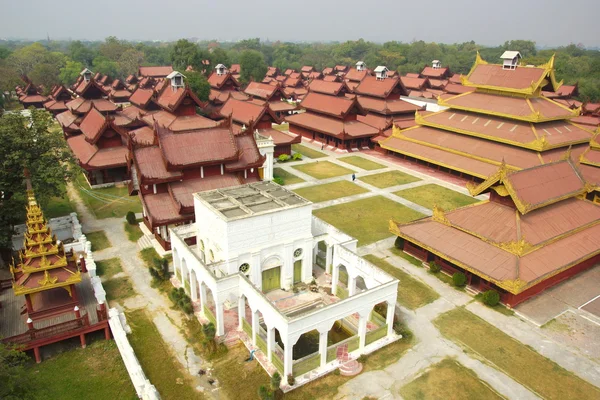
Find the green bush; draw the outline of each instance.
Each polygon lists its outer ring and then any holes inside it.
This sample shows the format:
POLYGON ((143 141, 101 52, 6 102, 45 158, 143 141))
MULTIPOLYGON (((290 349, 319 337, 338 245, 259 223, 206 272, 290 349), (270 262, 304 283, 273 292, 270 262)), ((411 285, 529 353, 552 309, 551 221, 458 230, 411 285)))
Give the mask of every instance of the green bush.
POLYGON ((278 161, 282 162, 286 162, 290 160, 290 155, 286 154, 282 154, 278 156, 278 161))
POLYGON ((278 184, 282 186, 284 185, 284 181, 283 178, 279 177, 274 177, 273 180, 273 182, 278 184))
POLYGON ((292 156, 293 161, 302 160, 302 154, 300 153, 294 153, 292 156))
POLYGON ((184 289, 182 287, 178 288, 173 288, 169 293, 169 297, 174 304, 180 309, 188 315, 193 313, 193 308, 190 297, 186 294, 184 289))
POLYGON ((276 371, 272 376, 270 382, 271 388, 274 392, 275 391, 279 390, 282 378, 280 374, 276 371))
POLYGON ((441 271, 441 267, 437 262, 433 261, 429 263, 429 268, 430 272, 434 273, 438 273, 441 271))
POLYGON ((212 322, 202 325, 202 330, 204 338, 203 345, 208 351, 210 354, 214 354, 217 350, 217 344, 215 340, 216 334, 216 328, 212 322))
POLYGON ((500 296, 498 292, 494 290, 487 290, 487 291, 483 293, 483 295, 482 299, 484 303, 485 304, 491 307, 497 306, 500 300, 500 296))
POLYGON ((287 377, 287 382, 289 386, 293 386, 295 383, 295 379, 293 375, 291 374, 290 373, 287 377))
POLYGON ((167 259, 163 258, 155 259, 151 260, 153 265, 148 269, 155 282, 162 282, 167 280, 171 277, 168 269, 169 267, 169 263, 167 259))
POLYGON ((461 272, 457 272, 452 275, 452 278, 454 286, 458 287, 462 287, 466 285, 466 279, 467 281, 465 274, 461 272))
POLYGON ((358 362, 362 364, 366 363, 368 357, 366 356, 368 355, 363 354, 361 355, 357 358, 357 362, 358 362))
POLYGON ((260 399, 263 400, 271 400, 274 398, 273 393, 269 388, 264 385, 261 385, 258 390, 258 394, 260 399))
POLYGON ((132 211, 128 211, 126 215, 126 221, 131 225, 135 225, 137 224, 137 220, 134 212, 132 211))

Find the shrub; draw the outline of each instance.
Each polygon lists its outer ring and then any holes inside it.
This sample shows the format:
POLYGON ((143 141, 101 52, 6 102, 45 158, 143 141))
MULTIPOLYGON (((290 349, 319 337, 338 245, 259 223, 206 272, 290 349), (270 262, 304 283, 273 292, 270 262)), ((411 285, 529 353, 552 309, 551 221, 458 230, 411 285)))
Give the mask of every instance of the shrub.
POLYGON ((273 393, 269 388, 264 385, 261 385, 258 390, 258 394, 260 399, 263 400, 272 400, 273 398, 273 393))
POLYGON ((126 221, 131 225, 135 225, 137 222, 137 220, 134 212, 132 211, 128 211, 126 215, 126 221))
POLYGON ((342 372, 338 369, 340 368, 336 368, 333 372, 333 374, 339 376, 341 373, 342 372))
POLYGON ((282 378, 280 374, 276 371, 272 376, 270 381, 271 389, 275 391, 279 389, 280 387, 281 382, 282 378))
POLYGON ((434 273, 438 273, 441 271, 441 267, 437 262, 433 261, 429 263, 429 268, 430 272, 434 273))
POLYGON ((292 156, 293 161, 302 160, 302 154, 300 153, 294 153, 292 156))
POLYGON ((273 182, 278 184, 282 186, 284 185, 284 181, 283 178, 279 177, 274 177, 273 180, 273 182))
POLYGON ((157 259, 153 259, 152 262, 153 265, 148 269, 155 282, 162 282, 168 280, 170 276, 169 269, 168 271, 169 265, 168 260, 164 258, 157 259))
POLYGON ((488 306, 492 307, 497 306, 500 300, 500 296, 499 293, 494 290, 487 290, 487 291, 483 293, 482 301, 488 306))
POLYGON ((458 287, 462 287, 465 286, 466 282, 466 277, 464 273, 460 272, 457 272, 452 275, 452 278, 454 286, 458 287))
POLYGON ((278 156, 278 161, 282 162, 286 162, 291 159, 290 155, 286 154, 282 154, 278 156))
POLYGON ((190 297, 185 293, 184 289, 180 287, 181 288, 173 288, 169 293, 169 297, 174 304, 188 315, 193 313, 193 308, 190 297))
POLYGON ((210 354, 214 354, 217 350, 217 345, 215 339, 216 333, 216 329, 213 323, 210 322, 206 324, 202 324, 202 330, 204 338, 203 342, 203 346, 207 349, 210 354))
POLYGON ((293 375, 291 374, 290 373, 287 377, 287 382, 289 386, 293 386, 295 383, 295 379, 293 375))
POLYGON ((361 355, 357 358, 357 362, 362 363, 360 364, 364 364, 367 360, 367 355, 363 354, 361 355))
POLYGON ((400 237, 397 237, 394 244, 395 248, 400 249, 398 250, 403 250, 403 247, 404 239, 400 237))

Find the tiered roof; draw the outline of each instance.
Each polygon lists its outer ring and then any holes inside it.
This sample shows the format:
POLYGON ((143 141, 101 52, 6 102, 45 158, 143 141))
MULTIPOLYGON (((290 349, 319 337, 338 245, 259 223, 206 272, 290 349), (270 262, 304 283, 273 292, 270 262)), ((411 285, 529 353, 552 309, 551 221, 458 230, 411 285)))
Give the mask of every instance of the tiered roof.
POLYGON ((478 56, 472 70, 462 81, 464 86, 475 91, 452 96, 441 96, 437 102, 450 109, 424 116, 417 112, 415 120, 418 125, 404 130, 395 128, 391 137, 379 143, 383 148, 484 179, 505 159, 508 168, 516 170, 529 168, 558 159, 572 146, 572 156, 578 157, 584 150, 592 135, 592 131, 569 121, 579 112, 542 96, 542 89, 557 89, 561 84, 554 78, 553 59, 541 67, 518 67, 514 69, 503 69, 502 65, 490 65, 478 56))
POLYGON ((390 222, 390 230, 399 236, 491 282, 513 294, 517 294, 600 253, 600 205, 580 198, 593 189, 571 158, 518 171, 512 171, 503 163, 481 184, 468 186, 472 196, 491 190, 494 194, 491 200, 446 212, 435 206, 433 216, 405 224, 390 222))
POLYGON ((76 264, 76 259, 72 253, 65 253, 63 244, 58 241, 48 226, 42 211, 37 202, 28 179, 26 229, 24 236, 24 247, 18 254, 18 260, 13 259, 10 267, 15 295, 25 295, 67 286, 81 282, 81 274, 76 264))

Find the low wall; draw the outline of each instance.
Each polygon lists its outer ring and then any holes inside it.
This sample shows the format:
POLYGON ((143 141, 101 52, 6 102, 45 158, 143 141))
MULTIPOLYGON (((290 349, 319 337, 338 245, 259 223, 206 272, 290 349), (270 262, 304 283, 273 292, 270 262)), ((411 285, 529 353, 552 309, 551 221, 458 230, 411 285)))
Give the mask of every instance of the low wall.
MULTIPOLYGON (((48 219, 48 225, 58 240, 65 241, 68 239, 73 239, 77 242, 82 234, 81 225, 78 219, 77 214, 73 212, 67 216, 48 219)), ((19 250, 23 248, 24 238, 24 234, 26 230, 26 224, 15 225, 15 234, 12 238, 13 250, 19 250)), ((65 250, 68 251, 74 244, 65 244, 65 250)), ((84 251, 82 249, 76 251, 84 251)))

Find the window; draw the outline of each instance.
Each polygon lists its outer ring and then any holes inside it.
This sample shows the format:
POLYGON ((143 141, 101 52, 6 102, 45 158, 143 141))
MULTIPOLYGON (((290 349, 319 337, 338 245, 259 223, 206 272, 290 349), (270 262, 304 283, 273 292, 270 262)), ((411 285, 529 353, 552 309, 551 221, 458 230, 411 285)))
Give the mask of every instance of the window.
POLYGON ((250 267, 251 266, 247 263, 240 264, 239 271, 245 274, 249 271, 250 267))

